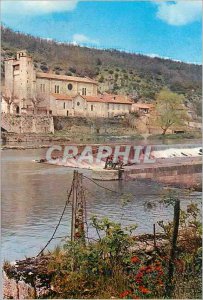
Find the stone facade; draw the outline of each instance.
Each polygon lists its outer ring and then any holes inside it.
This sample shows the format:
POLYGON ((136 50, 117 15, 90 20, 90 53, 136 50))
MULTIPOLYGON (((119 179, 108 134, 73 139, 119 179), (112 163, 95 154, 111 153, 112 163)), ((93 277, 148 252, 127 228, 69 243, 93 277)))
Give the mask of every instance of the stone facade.
POLYGON ((12 58, 5 60, 5 97, 2 97, 2 111, 7 113, 16 114, 47 114, 57 116, 74 116, 97 117, 112 117, 116 115, 121 115, 129 113, 131 111, 132 101, 128 97, 120 95, 98 94, 98 82, 89 78, 84 78, 72 76, 58 75, 50 73, 37 72, 34 67, 32 57, 27 54, 26 50, 18 51, 16 58, 12 58), (15 97, 14 101, 8 105, 8 101, 6 101, 6 97, 9 98, 15 97))

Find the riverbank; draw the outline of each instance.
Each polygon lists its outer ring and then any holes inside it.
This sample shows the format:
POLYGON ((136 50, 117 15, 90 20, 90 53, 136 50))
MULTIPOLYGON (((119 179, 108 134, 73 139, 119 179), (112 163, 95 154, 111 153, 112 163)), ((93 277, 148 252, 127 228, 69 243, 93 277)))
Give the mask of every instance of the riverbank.
POLYGON ((172 233, 165 231, 165 233, 159 234, 155 233, 150 235, 132 236, 132 229, 123 229, 119 223, 115 223, 107 219, 100 220, 94 219, 95 228, 97 228, 99 239, 84 244, 80 239, 76 239, 74 242, 66 241, 63 249, 58 247, 53 251, 36 257, 28 258, 10 263, 6 262, 3 267, 3 289, 4 299, 42 299, 46 298, 51 299, 95 299, 126 298, 127 295, 134 295, 133 299, 146 299, 146 294, 150 294, 151 298, 164 299, 167 291, 168 277, 172 275, 173 280, 172 298, 177 299, 201 299, 201 258, 200 260, 201 238, 198 229, 193 225, 197 223, 197 214, 199 217, 199 209, 190 203, 187 209, 187 213, 183 222, 180 221, 180 226, 178 234, 177 243, 178 254, 173 258, 172 262, 174 269, 174 273, 169 275, 170 254, 172 233), (185 278, 187 275, 187 288, 185 288, 185 278), (188 262, 188 258, 193 258, 193 262, 188 262), (191 265, 196 268, 188 269, 191 265), (100 237, 102 230, 104 234, 100 237))
POLYGON ((11 149, 21 150, 26 149, 34 149, 47 148, 54 144, 64 144, 75 143, 88 144, 117 143, 128 143, 144 145, 145 144, 183 144, 196 143, 201 144, 201 137, 200 133, 196 134, 192 133, 184 134, 172 134, 163 136, 163 135, 143 135, 133 132, 130 134, 125 133, 117 135, 118 134, 91 134, 87 132, 86 134, 82 134, 78 132, 77 134, 71 134, 64 131, 55 131, 55 134, 36 134, 32 133, 28 134, 22 133, 20 134, 3 132, 1 133, 2 145, 2 150, 11 149))
MULTIPOLYGON (((35 299, 48 297, 49 298, 53 298, 57 297, 57 287, 53 285, 54 278, 57 274, 57 270, 51 267, 55 258, 55 251, 48 254, 46 253, 38 257, 33 257, 22 260, 18 260, 11 263, 7 262, 4 264, 3 271, 3 292, 5 299, 35 299)), ((140 235, 133 238, 134 244, 131 248, 131 255, 136 255, 144 253, 150 257, 152 257, 153 252, 155 249, 155 247, 159 247, 160 251, 169 244, 167 238, 166 240, 166 235, 159 233, 155 235, 149 234, 140 235)), ((62 255, 65 255, 65 251, 61 250, 62 255)))

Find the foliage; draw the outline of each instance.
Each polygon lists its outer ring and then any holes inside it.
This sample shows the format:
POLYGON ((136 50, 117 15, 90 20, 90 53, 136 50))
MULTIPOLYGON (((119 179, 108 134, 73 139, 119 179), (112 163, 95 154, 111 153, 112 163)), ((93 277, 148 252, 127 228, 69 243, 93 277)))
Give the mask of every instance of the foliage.
POLYGON ((156 113, 156 117, 155 121, 158 126, 160 126, 163 131, 162 135, 165 135, 166 131, 173 126, 181 125, 183 126, 188 118, 185 110, 183 106, 184 97, 173 92, 167 89, 164 89, 158 93, 156 100, 156 105, 155 109, 156 113))
POLYGON ((86 246, 78 242, 68 242, 64 245, 64 249, 62 253, 58 252, 58 251, 53 254, 53 259, 49 266, 51 270, 57 270, 56 275, 53 280, 53 284, 57 292, 61 294, 64 297, 69 297, 74 295, 76 297, 90 297, 96 293, 103 293, 105 283, 108 279, 110 292, 117 293, 123 289, 126 284, 124 275, 126 264, 130 259, 130 254, 129 249, 133 242, 132 233, 136 227, 132 226, 122 229, 120 224, 110 221, 106 218, 100 220, 95 217, 92 217, 92 225, 98 234, 99 240, 95 242, 89 242, 86 246))
MULTIPOLYGON (((169 254, 170 247, 167 246, 162 249, 156 249, 150 255, 142 251, 132 252, 132 247, 136 246, 136 241, 133 237, 133 232, 137 226, 122 228, 120 224, 113 222, 106 218, 100 219, 94 216, 91 220, 91 225, 96 231, 98 236, 98 240, 90 241, 85 245, 78 242, 67 242, 61 251, 58 247, 53 253, 53 258, 49 266, 50 270, 56 270, 56 274, 52 281, 53 288, 61 298, 97 298, 101 299, 108 298, 145 299, 150 298, 160 299, 164 299, 168 272, 169 254)), ((173 285, 174 283, 174 293, 173 298, 180 299, 186 298, 188 299, 201 298, 201 225, 199 216, 200 212, 196 204, 192 203, 187 206, 186 211, 181 210, 177 254, 174 263, 175 271, 173 285)), ((163 198, 162 204, 173 206, 175 201, 180 196, 173 190, 168 190, 163 198)), ((170 243, 173 225, 172 221, 167 223, 161 222, 159 223, 170 243)))
POLYGON ((172 134, 167 134, 163 135, 161 134, 151 135, 147 138, 150 139, 188 139, 201 138, 201 132, 191 132, 189 133, 172 134))

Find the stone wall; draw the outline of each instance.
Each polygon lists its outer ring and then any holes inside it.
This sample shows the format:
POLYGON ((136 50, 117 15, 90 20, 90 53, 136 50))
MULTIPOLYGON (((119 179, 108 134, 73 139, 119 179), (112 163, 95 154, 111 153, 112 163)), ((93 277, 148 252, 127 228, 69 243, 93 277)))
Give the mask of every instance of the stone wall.
POLYGON ((67 134, 71 136, 76 135, 84 135, 82 134, 91 135, 97 134, 106 135, 126 135, 124 136, 136 134, 136 130, 129 127, 129 126, 124 119, 102 118, 95 118, 73 117, 64 117, 60 116, 54 117, 56 116, 53 117, 54 121, 54 126, 55 130, 60 130, 67 131, 67 134))
POLYGON ((44 116, 24 115, 13 115, 2 113, 1 116, 1 127, 8 132, 21 133, 54 133, 54 128, 53 117, 49 116, 44 116))
POLYGON ((193 188, 198 190, 201 188, 202 176, 202 165, 201 158, 195 158, 195 162, 186 162, 181 164, 167 165, 162 165, 162 166, 155 164, 146 168, 139 168, 141 169, 136 168, 129 170, 125 170, 124 175, 125 180, 130 179, 149 179, 158 182, 179 187, 189 188, 193 188))

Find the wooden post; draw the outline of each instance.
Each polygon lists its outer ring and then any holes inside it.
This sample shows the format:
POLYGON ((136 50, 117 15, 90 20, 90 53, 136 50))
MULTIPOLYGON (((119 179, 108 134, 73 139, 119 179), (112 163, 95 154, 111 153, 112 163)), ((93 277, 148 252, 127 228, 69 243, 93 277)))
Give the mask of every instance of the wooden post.
POLYGON ((174 273, 174 263, 176 256, 177 245, 178 231, 179 227, 180 211, 180 200, 178 199, 175 200, 174 211, 173 228, 173 232, 172 237, 170 255, 169 259, 168 272, 168 276, 166 284, 166 297, 170 299, 172 299, 174 290, 174 285, 173 281, 174 273))
POLYGON ((76 202, 76 181, 78 173, 78 172, 74 170, 73 177, 73 183, 72 200, 72 211, 71 228, 71 239, 72 243, 74 241, 75 233, 75 218, 76 202))
POLYGON ((156 249, 156 228, 154 223, 153 226, 153 230, 154 244, 154 249, 156 249))
POLYGON ((73 182, 72 204, 72 210, 71 231, 71 241, 80 240, 84 243, 85 241, 84 219, 84 205, 85 207, 84 200, 85 202, 84 195, 82 178, 82 174, 79 174, 78 171, 74 171, 73 182))

